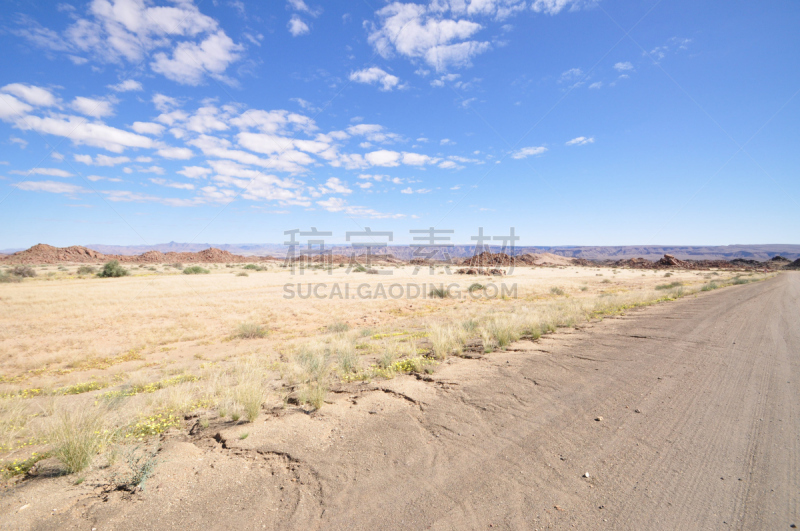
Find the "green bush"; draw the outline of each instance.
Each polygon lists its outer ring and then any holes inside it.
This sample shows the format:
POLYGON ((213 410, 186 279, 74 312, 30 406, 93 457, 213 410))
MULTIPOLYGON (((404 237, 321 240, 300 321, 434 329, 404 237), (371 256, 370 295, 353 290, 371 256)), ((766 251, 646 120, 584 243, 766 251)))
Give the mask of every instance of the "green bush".
POLYGON ((710 291, 718 288, 719 287, 715 282, 711 282, 707 284, 706 284, 701 287, 701 291, 710 291))
POLYGON ((244 266, 244 269, 252 270, 257 271, 264 271, 265 269, 264 267, 253 264, 248 264, 244 266))
POLYGON ((658 285, 654 288, 657 290, 663 290, 672 289, 683 285, 682 284, 681 282, 673 282, 669 284, 664 284, 658 285))
POLYGON ((128 270, 124 269, 116 259, 105 264, 102 270, 98 274, 99 277, 104 278, 121 277, 126 276, 129 274, 128 270))
POLYGON ((565 291, 561 288, 556 286, 552 287, 551 286, 550 293, 560 296, 561 296, 565 295, 565 291))
POLYGON ((80 266, 77 270, 77 274, 80 275, 93 274, 96 272, 96 268, 89 266, 83 265, 85 266, 80 266))
POLYGON ((209 274, 210 272, 209 270, 204 268, 200 266, 191 266, 189 267, 188 267, 183 270, 183 274, 209 274))

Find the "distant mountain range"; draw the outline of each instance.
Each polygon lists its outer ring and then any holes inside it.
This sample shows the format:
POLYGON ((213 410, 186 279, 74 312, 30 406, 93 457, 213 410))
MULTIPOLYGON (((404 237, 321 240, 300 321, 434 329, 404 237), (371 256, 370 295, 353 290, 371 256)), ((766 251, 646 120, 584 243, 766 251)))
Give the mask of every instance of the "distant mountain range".
MULTIPOLYGON (((680 259, 689 260, 730 260, 738 258, 764 261, 779 255, 791 260, 800 259, 800 245, 784 244, 763 244, 759 245, 700 246, 645 245, 639 246, 532 246, 516 247, 514 254, 535 253, 547 252, 562 256, 592 260, 615 260, 641 257, 650 260, 656 260, 666 254, 670 254, 680 259)), ((213 247, 235 254, 249 256, 267 256, 284 257, 288 246, 279 244, 221 244, 168 242, 163 244, 126 246, 93 244, 84 246, 104 254, 136 255, 153 250, 163 252, 197 252, 213 247)), ((400 259, 408 260, 418 256, 414 254, 417 249, 407 245, 372 250, 375 252, 388 252, 400 259)), ((475 250, 473 245, 456 245, 446 250, 450 256, 460 258, 472 256, 475 250)), ((334 254, 349 254, 354 248, 344 245, 334 245, 329 247, 334 254)), ((10 254, 24 249, 5 249, 0 254, 10 254)), ((491 246, 490 251, 495 252, 502 250, 497 246, 491 246)))

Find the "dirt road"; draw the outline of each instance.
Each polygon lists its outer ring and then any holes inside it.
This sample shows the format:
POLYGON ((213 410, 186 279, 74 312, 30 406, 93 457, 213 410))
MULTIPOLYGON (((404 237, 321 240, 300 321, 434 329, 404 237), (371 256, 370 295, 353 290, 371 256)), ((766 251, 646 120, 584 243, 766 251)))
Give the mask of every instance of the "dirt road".
POLYGON ((167 460, 139 500, 86 498, 64 513, 31 523, 34 527, 104 529, 196 528, 217 529, 627 529, 790 529, 800 518, 800 274, 785 273, 773 280, 701 294, 532 342, 520 342, 508 351, 446 364, 428 381, 398 378, 377 386, 384 392, 366 391, 345 397, 316 419, 301 414, 282 419, 284 430, 240 440, 232 430, 217 437, 223 444, 176 443, 165 449, 167 460), (192 470, 183 464, 191 456, 192 470))

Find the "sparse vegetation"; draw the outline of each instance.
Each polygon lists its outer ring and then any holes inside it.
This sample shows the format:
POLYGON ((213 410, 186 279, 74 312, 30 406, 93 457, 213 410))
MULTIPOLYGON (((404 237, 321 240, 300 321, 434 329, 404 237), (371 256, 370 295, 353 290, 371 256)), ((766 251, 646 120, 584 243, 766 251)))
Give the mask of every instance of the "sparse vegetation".
POLYGON ((550 293, 556 295, 561 296, 565 295, 565 291, 561 288, 556 286, 554 286, 550 288, 550 293))
POLYGON ((188 267, 183 270, 183 274, 191 275, 196 274, 209 274, 210 270, 204 268, 196 265, 197 266, 192 266, 188 267))
POLYGON ((326 331, 330 333, 342 333, 347 332, 350 328, 349 324, 342 322, 338 321, 326 327, 326 331))
POLYGON ((667 284, 661 284, 656 286, 655 289, 658 290, 666 290, 675 288, 683 285, 682 282, 676 282, 678 281, 667 284))
POLYGON ((125 453, 126 463, 129 469, 129 474, 125 476, 118 476, 114 478, 114 483, 121 489, 131 491, 140 490, 144 491, 146 482, 152 475, 159 461, 157 457, 157 450, 140 449, 140 445, 126 449, 125 453))
POLYGON ((92 266, 88 266, 84 265, 78 268, 76 272, 79 275, 90 275, 95 274, 96 270, 96 268, 92 266))
POLYGON ((482 284, 478 283, 474 283, 469 286, 468 291, 471 293, 478 291, 482 291, 485 290, 485 286, 482 284))
POLYGON ((439 298, 443 299, 445 298, 449 298, 450 296, 449 288, 445 288, 443 287, 436 287, 432 288, 428 294, 429 298, 439 298))
POLYGON ((28 277, 28 278, 37 276, 36 271, 32 267, 28 266, 24 266, 20 265, 21 266, 16 266, 11 269, 11 275, 18 277, 24 278, 28 277))
POLYGON ((235 336, 240 339, 254 339, 266 337, 268 334, 268 329, 264 326, 253 323, 243 323, 239 325, 235 336))

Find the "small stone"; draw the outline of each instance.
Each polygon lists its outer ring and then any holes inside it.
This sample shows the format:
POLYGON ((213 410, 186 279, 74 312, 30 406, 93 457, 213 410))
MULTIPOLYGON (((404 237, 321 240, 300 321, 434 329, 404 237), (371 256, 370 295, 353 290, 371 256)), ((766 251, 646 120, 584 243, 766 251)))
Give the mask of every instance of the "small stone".
POLYGON ((598 422, 602 421, 604 420, 602 416, 599 416, 594 419, 594 420, 598 422))
POLYGON ((637 409, 634 410, 635 413, 641 413, 641 410, 637 408, 637 409))
POLYGON ((587 472, 585 472, 583 476, 585 478, 589 478, 590 476, 591 475, 587 472))

